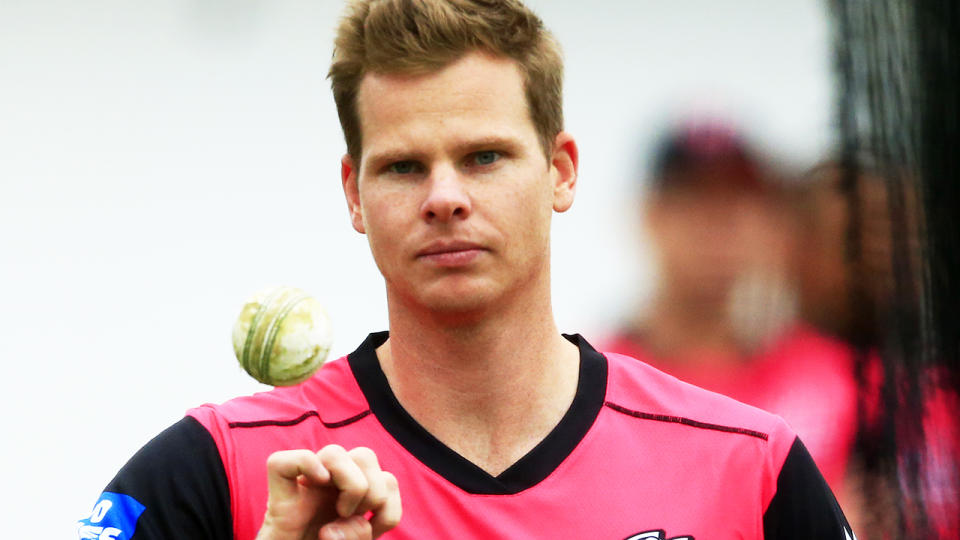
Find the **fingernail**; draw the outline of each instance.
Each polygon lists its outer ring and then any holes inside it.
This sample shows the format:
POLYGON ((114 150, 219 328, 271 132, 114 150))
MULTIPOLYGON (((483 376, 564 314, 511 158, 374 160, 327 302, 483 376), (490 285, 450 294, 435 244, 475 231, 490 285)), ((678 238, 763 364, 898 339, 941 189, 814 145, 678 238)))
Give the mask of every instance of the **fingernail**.
POLYGON ((345 536, 342 530, 338 527, 331 527, 331 536, 332 540, 344 540, 345 536))

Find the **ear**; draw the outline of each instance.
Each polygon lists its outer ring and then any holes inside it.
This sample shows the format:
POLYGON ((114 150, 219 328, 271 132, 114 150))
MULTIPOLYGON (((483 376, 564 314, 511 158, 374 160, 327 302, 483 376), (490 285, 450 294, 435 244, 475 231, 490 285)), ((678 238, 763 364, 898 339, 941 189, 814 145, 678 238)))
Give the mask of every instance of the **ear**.
POLYGON ((365 233, 362 210, 360 199, 358 183, 358 168, 349 154, 345 154, 341 160, 341 175, 343 188, 346 199, 353 228, 360 233, 365 233))
POLYGON ((572 135, 562 130, 555 138, 551 162, 551 177, 553 181, 553 209, 557 212, 564 212, 572 206, 574 197, 578 173, 578 148, 572 135))

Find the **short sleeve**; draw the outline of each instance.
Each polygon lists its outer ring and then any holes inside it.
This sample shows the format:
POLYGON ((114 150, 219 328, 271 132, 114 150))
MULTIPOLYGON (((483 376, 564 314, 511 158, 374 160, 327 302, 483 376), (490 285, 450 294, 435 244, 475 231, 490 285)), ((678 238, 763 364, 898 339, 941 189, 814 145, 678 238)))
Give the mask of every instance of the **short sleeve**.
POLYGON ((233 537, 229 489, 223 464, 213 438, 195 418, 185 417, 150 441, 129 460, 107 486, 88 517, 78 522, 79 539, 110 538, 115 540, 194 539, 228 540, 233 537))
POLYGON ((795 438, 777 478, 776 493, 764 513, 763 523, 765 540, 808 540, 814 538, 826 540, 852 540, 856 538, 849 526, 837 501, 804 445, 799 438, 795 438))

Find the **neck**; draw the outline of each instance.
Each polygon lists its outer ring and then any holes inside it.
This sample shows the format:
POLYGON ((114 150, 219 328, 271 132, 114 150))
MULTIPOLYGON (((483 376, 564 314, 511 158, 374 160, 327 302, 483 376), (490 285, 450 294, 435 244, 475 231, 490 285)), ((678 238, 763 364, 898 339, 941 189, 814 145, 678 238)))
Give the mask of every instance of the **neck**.
POLYGON ((393 392, 406 410, 425 428, 442 442, 492 475, 499 474, 536 446, 556 425, 569 407, 576 391, 579 371, 579 353, 576 347, 560 335, 553 318, 548 295, 529 295, 483 316, 445 315, 428 312, 392 299, 388 296, 391 337, 376 351, 393 392))

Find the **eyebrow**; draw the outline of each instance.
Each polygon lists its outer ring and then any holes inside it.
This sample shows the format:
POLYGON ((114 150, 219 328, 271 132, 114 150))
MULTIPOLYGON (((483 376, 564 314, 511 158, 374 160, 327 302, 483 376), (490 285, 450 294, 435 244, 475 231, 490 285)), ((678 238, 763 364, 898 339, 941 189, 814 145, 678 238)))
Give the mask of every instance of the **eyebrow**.
POLYGON ((522 145, 516 138, 508 136, 493 135, 471 140, 459 145, 460 153, 470 153, 490 149, 503 149, 513 153, 517 153, 521 151, 522 145))

